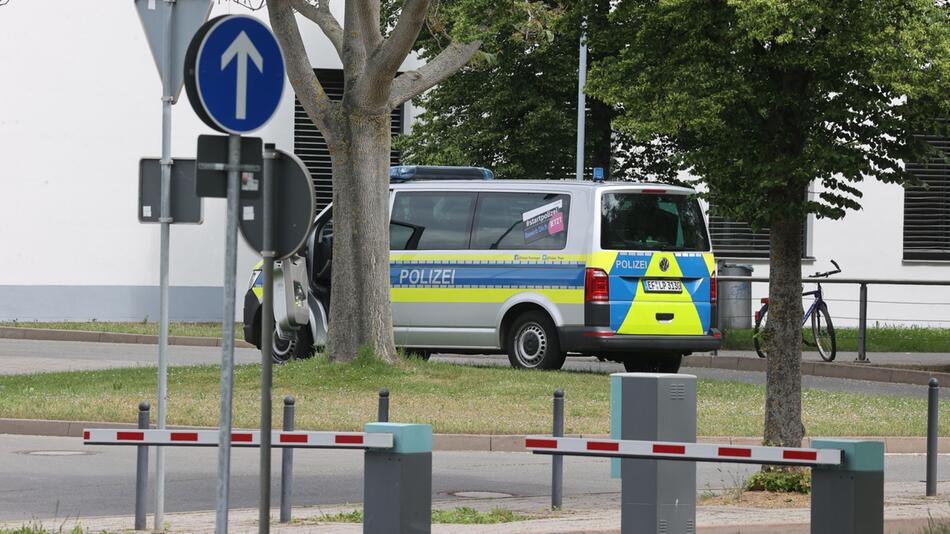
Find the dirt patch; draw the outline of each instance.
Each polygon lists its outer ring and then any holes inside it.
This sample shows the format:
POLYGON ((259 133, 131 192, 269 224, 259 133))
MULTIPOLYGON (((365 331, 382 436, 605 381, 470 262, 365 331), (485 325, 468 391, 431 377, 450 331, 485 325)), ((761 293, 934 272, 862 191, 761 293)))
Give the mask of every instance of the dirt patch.
POLYGON ((745 491, 738 496, 733 493, 728 493, 701 497, 699 504, 701 506, 717 505, 736 506, 759 508, 809 508, 811 496, 797 493, 784 493, 757 491, 745 491))

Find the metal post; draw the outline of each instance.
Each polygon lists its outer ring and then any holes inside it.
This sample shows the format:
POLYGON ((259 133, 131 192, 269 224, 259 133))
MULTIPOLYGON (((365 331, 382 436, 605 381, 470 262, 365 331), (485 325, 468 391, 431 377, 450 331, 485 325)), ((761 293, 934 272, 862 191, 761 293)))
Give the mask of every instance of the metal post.
MULTIPOLYGON (((291 521, 292 494, 293 470, 293 448, 289 447, 285 447, 282 451, 281 484, 280 522, 287 523, 291 521)), ((294 431, 295 405, 295 400, 293 396, 286 396, 284 399, 283 418, 283 431, 294 431)))
POLYGON ((272 356, 273 320, 273 271, 275 254, 273 250, 273 221, 274 161, 277 156, 274 144, 269 143, 264 146, 262 186, 262 250, 264 277, 262 321, 262 338, 261 415, 260 483, 259 522, 259 534, 265 534, 269 532, 271 489, 271 454, 272 402, 272 375, 273 361, 272 356))
MULTIPOLYGON (((168 14, 164 26, 164 36, 165 42, 162 59, 162 156, 160 162, 161 167, 160 244, 160 313, 157 402, 157 429, 164 429, 166 425, 167 385, 167 359, 169 316, 169 278, 171 209, 170 205, 171 171, 172 163, 171 154, 171 108, 173 100, 171 53, 173 15, 175 4, 175 0, 165 0, 169 5, 168 14)), ((164 448, 156 447, 155 494, 156 502, 153 530, 163 531, 165 461, 164 448)))
POLYGON ((860 283, 859 310, 859 320, 858 343, 858 358, 854 361, 861 363, 869 363, 866 354, 867 317, 867 283, 860 283))
POLYGON ((939 384, 937 378, 930 378, 929 382, 928 399, 928 422, 926 474, 926 496, 937 496, 937 475, 938 441, 939 393, 939 384))
MULTIPOLYGON (((552 510, 557 510, 561 508, 562 504, 563 468, 563 456, 556 454, 552 456, 552 483, 551 504, 552 510)), ((554 393, 553 402, 553 426, 552 437, 563 437, 564 433, 564 393, 562 389, 556 389, 554 393)))
POLYGON ((584 176, 585 127, 586 115, 586 97, 584 91, 584 86, 586 85, 587 65, 586 17, 582 25, 582 33, 580 38, 579 49, 578 87, 577 128, 576 169, 576 180, 583 180, 584 176))
MULTIPOLYGON (((136 483, 135 498, 135 515, 134 526, 135 530, 142 530, 146 529, 146 508, 148 473, 148 446, 137 446, 137 453, 136 483)), ((138 426, 139 429, 148 429, 150 422, 150 404, 146 401, 139 403, 138 426)))
POLYGON ((237 236, 240 178, 239 170, 241 150, 241 136, 232 134, 229 138, 228 149, 228 166, 226 242, 224 284, 223 341, 220 392, 220 404, 216 523, 215 534, 228 534, 229 479, 232 413, 232 395, 234 356, 236 268, 237 258, 237 236))
POLYGON ((389 390, 384 388, 379 390, 378 413, 377 422, 389 422, 389 390))

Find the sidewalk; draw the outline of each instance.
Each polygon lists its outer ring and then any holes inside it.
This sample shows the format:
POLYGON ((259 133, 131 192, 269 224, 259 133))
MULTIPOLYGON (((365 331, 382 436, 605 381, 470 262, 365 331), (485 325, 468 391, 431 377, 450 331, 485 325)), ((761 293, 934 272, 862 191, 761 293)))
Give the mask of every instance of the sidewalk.
MULTIPOLYGON (((492 525, 435 524, 431 531, 435 533, 486 534, 561 534, 576 533, 597 534, 618 533, 620 526, 619 493, 565 496, 563 512, 548 512, 549 497, 478 499, 433 503, 435 509, 451 509, 462 505, 485 511, 500 507, 537 518, 532 520, 492 525)), ((810 510, 805 508, 768 509, 743 506, 700 506, 697 512, 697 533, 706 534, 796 534, 809 532, 810 510)), ((950 481, 939 484, 937 497, 930 498, 922 497, 922 484, 888 483, 885 488, 885 533, 917 534, 932 520, 950 522, 950 504, 945 496, 950 493, 950 481)), ((356 504, 294 508, 292 523, 285 525, 276 524, 277 509, 272 510, 272 531, 276 534, 290 533, 353 534, 363 532, 360 524, 322 523, 318 521, 321 516, 353 511, 361 506, 356 504)), ((134 522, 131 516, 38 521, 48 528, 68 531, 77 525, 94 533, 104 531, 127 531, 134 522)), ((168 533, 214 533, 214 511, 166 514, 168 533)), ((236 534, 257 533, 257 509, 231 510, 229 517, 229 531, 236 534)), ((0 528, 17 528, 25 522, 0 523, 0 528)))

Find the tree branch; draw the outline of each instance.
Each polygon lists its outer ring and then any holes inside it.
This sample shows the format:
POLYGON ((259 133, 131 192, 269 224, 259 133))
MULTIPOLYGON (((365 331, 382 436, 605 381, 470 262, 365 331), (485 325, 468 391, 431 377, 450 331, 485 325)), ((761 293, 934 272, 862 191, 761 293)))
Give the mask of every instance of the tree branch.
POLYGON ((469 43, 453 43, 430 61, 418 69, 405 72, 394 79, 392 83, 389 104, 393 108, 415 97, 444 80, 457 71, 469 61, 481 46, 482 41, 474 41, 469 43))
POLYGON ((348 82, 359 78, 365 67, 368 53, 363 39, 360 35, 364 29, 366 15, 362 0, 357 1, 349 0, 345 2, 343 51, 342 56, 344 75, 348 82))
POLYGON ((386 40, 373 52, 372 61, 377 80, 388 79, 394 76, 400 66, 411 51, 425 22, 430 0, 406 0, 401 11, 396 25, 386 40))
POLYGON ((324 136, 329 144, 333 144, 336 138, 337 129, 334 112, 337 105, 330 99, 317 79, 306 52, 291 5, 294 0, 270 0, 268 12, 271 25, 284 53, 287 74, 296 95, 311 120, 324 136))
POLYGON ((365 49, 368 53, 372 53, 379 46, 383 39, 380 28, 380 4, 379 0, 361 0, 357 2, 360 13, 358 26, 361 40, 365 49))
POLYGON ((329 9, 329 0, 317 0, 315 5, 306 0, 291 0, 291 4, 292 8, 306 18, 317 24, 330 41, 342 60, 343 38, 343 31, 339 23, 332 14, 329 9))

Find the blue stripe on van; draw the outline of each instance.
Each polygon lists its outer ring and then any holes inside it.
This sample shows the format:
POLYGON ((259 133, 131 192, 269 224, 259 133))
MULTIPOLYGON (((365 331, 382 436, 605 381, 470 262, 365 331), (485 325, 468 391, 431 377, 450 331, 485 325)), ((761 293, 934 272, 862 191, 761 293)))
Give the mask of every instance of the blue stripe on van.
POLYGON ((395 287, 456 287, 479 286, 510 287, 528 287, 532 286, 551 287, 584 288, 584 265, 523 265, 515 264, 507 265, 491 264, 481 265, 447 263, 441 264, 406 263, 392 263, 390 267, 391 285, 395 287))

